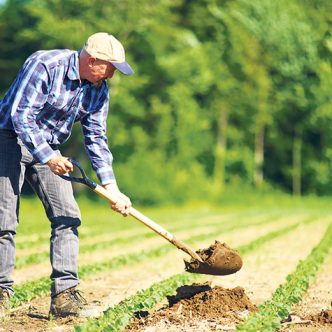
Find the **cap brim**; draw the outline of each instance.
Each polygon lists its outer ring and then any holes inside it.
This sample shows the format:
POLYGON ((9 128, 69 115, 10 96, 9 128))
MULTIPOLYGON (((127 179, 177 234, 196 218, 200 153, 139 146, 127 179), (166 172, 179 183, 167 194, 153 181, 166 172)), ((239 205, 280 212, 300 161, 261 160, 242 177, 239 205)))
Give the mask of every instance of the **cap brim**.
POLYGON ((115 68, 116 68, 122 73, 126 75, 130 75, 134 74, 134 71, 127 62, 125 62, 119 63, 111 62, 115 68))

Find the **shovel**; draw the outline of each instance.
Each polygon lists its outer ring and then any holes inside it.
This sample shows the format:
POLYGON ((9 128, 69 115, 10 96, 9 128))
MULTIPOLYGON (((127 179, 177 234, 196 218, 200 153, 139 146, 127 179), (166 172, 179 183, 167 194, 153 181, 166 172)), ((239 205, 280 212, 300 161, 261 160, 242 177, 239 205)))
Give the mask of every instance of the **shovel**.
MULTIPOLYGON (((131 207, 129 211, 130 215, 155 232, 167 240, 172 244, 189 255, 191 257, 191 261, 185 261, 185 270, 192 273, 196 273, 214 275, 225 275, 237 272, 242 266, 242 260, 237 251, 233 250, 226 245, 217 241, 207 249, 196 252, 182 241, 176 239, 174 235, 169 232, 152 220, 144 215, 133 207, 131 207)), ((114 204, 117 200, 116 196, 96 183, 88 177, 80 163, 73 159, 69 158, 68 160, 79 169, 82 177, 75 177, 67 175, 60 175, 60 177, 68 181, 84 184, 99 195, 114 204)))

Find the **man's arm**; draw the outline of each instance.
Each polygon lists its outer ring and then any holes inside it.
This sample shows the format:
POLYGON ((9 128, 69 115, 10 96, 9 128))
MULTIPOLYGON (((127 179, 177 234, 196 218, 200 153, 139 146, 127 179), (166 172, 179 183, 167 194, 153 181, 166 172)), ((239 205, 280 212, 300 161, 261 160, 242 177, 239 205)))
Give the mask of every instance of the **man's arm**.
POLYGON ((108 112, 108 98, 105 98, 104 102, 98 110, 87 114, 81 119, 82 131, 83 129, 85 147, 93 168, 95 171, 104 188, 117 195, 118 199, 116 203, 111 205, 112 209, 120 213, 125 216, 129 215, 129 210, 132 205, 130 199, 119 190, 114 174, 112 166, 113 157, 109 149, 106 133, 106 120, 108 112))
POLYGON ((17 134, 29 151, 33 156, 35 160, 41 163, 46 163, 50 168, 52 172, 58 175, 62 175, 73 170, 73 166, 66 157, 59 156, 54 152, 45 139, 36 122, 36 117, 45 104, 49 93, 50 79, 48 71, 42 63, 28 59, 21 70, 16 81, 17 89, 11 111, 11 118, 14 129, 17 134))
POLYGON ((36 116, 44 106, 47 100, 49 91, 50 79, 48 72, 44 65, 38 61, 28 60, 24 65, 19 74, 15 84, 17 84, 17 89, 11 111, 11 118, 14 129, 17 134, 29 151, 33 156, 35 160, 41 163, 46 163, 51 159, 57 156, 45 139, 36 122, 36 116))

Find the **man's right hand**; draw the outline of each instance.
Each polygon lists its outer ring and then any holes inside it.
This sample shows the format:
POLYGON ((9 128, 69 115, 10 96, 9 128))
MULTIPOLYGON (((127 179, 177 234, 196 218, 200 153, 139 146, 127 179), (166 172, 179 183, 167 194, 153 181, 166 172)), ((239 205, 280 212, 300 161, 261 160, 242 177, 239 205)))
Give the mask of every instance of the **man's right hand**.
POLYGON ((63 175, 69 172, 72 172, 73 170, 73 165, 68 159, 68 158, 61 156, 56 156, 48 161, 47 164, 53 173, 57 175, 63 175))
POLYGON ((112 194, 117 196, 117 198, 116 202, 112 203, 111 204, 111 208, 115 211, 120 213, 125 217, 129 215, 132 204, 130 200, 127 196, 120 192, 116 182, 112 182, 103 186, 108 191, 112 192, 112 194))

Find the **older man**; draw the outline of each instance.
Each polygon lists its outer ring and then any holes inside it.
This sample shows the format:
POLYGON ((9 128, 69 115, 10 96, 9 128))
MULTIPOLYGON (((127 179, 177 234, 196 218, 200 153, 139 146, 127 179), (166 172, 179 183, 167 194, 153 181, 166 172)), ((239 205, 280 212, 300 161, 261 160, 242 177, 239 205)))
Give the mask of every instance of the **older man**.
POLYGON ((134 72, 125 60, 125 53, 122 45, 114 36, 102 32, 91 35, 81 51, 60 50, 39 51, 31 55, 25 62, 13 83, 0 103, 0 316, 5 314, 8 308, 9 297, 14 295, 12 273, 14 268, 15 250, 15 237, 18 220, 20 192, 25 178, 41 200, 51 224, 50 254, 52 267, 51 305, 50 314, 56 317, 84 314, 84 301, 76 288, 79 283, 77 272, 78 240, 77 228, 80 224, 80 212, 73 195, 71 184, 57 176, 72 171, 73 165, 58 151, 58 146, 69 138, 74 122, 79 121, 82 127, 86 152, 97 175, 103 186, 118 197, 117 203, 111 207, 124 216, 128 215, 131 204, 130 199, 119 191, 112 168, 112 155, 109 149, 106 134, 106 120, 108 112, 109 98, 108 88, 105 80, 111 78, 117 69, 125 75, 130 75, 134 72))

